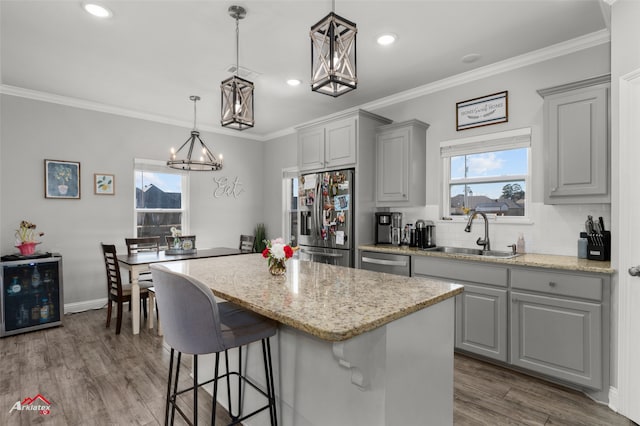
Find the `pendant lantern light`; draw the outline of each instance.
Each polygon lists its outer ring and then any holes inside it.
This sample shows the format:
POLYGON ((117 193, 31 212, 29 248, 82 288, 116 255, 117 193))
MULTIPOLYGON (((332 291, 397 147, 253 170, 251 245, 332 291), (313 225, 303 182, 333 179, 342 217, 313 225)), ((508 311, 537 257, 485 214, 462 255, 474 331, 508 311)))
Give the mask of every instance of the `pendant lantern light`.
POLYGON ((216 171, 222 169, 222 154, 217 159, 207 147, 200 137, 199 132, 196 128, 196 102, 202 98, 198 96, 193 95, 188 98, 194 103, 194 124, 190 136, 181 146, 177 151, 171 148, 171 157, 167 164, 170 168, 192 171, 216 171), (196 140, 200 143, 202 153, 198 160, 193 160, 192 157, 196 140), (180 152, 188 143, 189 147, 185 159, 178 159, 177 156, 180 152))
POLYGON ((239 130, 243 130, 254 126, 254 97, 253 95, 254 87, 253 83, 238 76, 239 68, 239 27, 238 22, 246 16, 246 11, 243 7, 233 5, 228 8, 229 15, 236 20, 236 64, 235 75, 225 80, 221 84, 221 126, 239 130))
POLYGON ((311 87, 314 91, 336 97, 355 89, 357 85, 356 64, 356 37, 357 31, 356 24, 335 14, 335 0, 332 0, 332 12, 316 24, 312 26, 310 31, 311 43, 311 87))

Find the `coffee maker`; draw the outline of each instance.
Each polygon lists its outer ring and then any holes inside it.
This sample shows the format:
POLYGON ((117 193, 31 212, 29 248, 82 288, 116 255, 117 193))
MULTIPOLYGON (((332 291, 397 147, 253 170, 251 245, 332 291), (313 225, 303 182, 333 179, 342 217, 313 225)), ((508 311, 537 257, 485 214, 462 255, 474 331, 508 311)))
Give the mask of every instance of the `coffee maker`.
POLYGON ((402 213, 394 212, 375 212, 375 244, 393 244, 400 245, 401 239, 401 231, 402 213))
POLYGON ((436 246, 435 235, 435 225, 433 221, 427 220, 416 220, 415 241, 415 246, 422 249, 431 248, 436 246))

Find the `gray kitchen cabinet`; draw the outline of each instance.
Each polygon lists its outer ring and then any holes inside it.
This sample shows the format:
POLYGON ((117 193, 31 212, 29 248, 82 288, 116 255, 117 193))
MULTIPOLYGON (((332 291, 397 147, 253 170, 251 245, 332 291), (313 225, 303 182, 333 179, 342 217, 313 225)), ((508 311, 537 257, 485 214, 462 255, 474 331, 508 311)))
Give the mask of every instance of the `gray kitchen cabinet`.
POLYGON ((507 311, 508 301, 507 296, 508 270, 505 266, 438 258, 412 256, 412 275, 451 280, 464 285, 464 292, 456 297, 455 304, 455 348, 505 362, 508 356, 508 316, 507 311))
POLYGON ((378 128, 376 139, 376 206, 381 207, 422 206, 426 204, 426 132, 429 125, 418 120, 411 120, 405 122, 386 125, 378 128))
POLYGON ((501 361, 506 362, 508 353, 507 314, 507 290, 463 283, 464 287, 464 292, 456 297, 455 306, 455 347, 461 349, 501 361))
POLYGON ((549 269, 427 256, 412 255, 411 276, 422 276, 464 284, 464 292, 456 297, 455 326, 455 349, 488 358, 541 375, 547 378, 580 387, 597 400, 606 402, 609 382, 610 300, 610 276, 605 274, 549 269))
POLYGON ((355 112, 351 112, 336 118, 331 119, 298 128, 298 166, 301 171, 312 171, 354 167, 358 160, 358 147, 362 143, 359 139, 364 136, 368 138, 369 128, 363 130, 362 126, 376 126, 389 123, 390 120, 360 110, 355 112))
POLYGON ((608 379, 608 318, 609 308, 607 292, 608 282, 604 278, 592 275, 551 271, 540 271, 514 268, 511 272, 510 333, 510 363, 514 365, 571 383, 598 390, 602 389, 605 377, 608 379))
POLYGON ((539 90, 538 92, 544 99, 544 121, 545 125, 544 148, 546 169, 545 178, 545 204, 610 203, 610 143, 609 108, 610 74, 602 76, 560 86, 539 90))

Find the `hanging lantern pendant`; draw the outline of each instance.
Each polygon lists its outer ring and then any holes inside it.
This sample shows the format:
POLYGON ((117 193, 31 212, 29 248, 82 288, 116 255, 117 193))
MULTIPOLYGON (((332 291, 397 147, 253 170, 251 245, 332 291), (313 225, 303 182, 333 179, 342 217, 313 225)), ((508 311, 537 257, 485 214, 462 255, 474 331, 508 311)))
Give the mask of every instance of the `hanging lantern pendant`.
POLYGON ((221 84, 221 126, 239 130, 243 130, 254 126, 254 95, 253 97, 254 85, 252 82, 238 76, 239 68, 239 28, 238 21, 246 16, 246 11, 243 7, 233 5, 228 8, 229 15, 236 20, 236 66, 235 75, 225 80, 221 84))
POLYGON ((333 11, 312 27, 310 31, 311 43, 312 68, 311 81, 312 90, 321 93, 336 97, 355 89, 357 85, 356 60, 356 37, 357 31, 356 24, 337 15, 333 11))

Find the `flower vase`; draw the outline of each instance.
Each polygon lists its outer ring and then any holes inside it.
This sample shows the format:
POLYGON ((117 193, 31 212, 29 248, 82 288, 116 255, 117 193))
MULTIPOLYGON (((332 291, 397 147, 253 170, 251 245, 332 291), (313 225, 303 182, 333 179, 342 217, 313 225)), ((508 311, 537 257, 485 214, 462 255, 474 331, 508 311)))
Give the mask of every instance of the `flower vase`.
POLYGON ((33 255, 35 252, 35 248, 38 243, 36 242, 24 242, 21 244, 16 246, 19 250, 21 255, 33 255))
POLYGON ((280 276, 286 274, 286 266, 285 259, 273 259, 273 261, 269 266, 269 271, 272 275, 276 276, 280 276))

